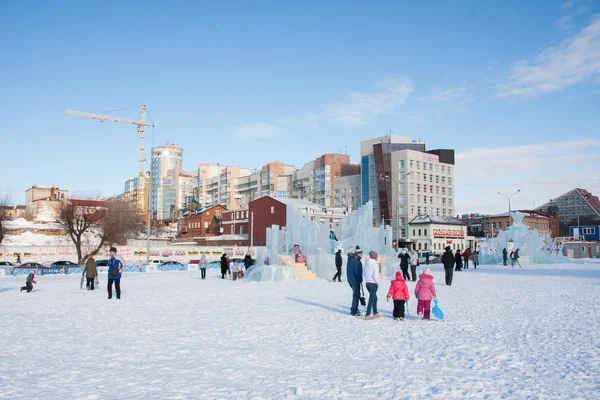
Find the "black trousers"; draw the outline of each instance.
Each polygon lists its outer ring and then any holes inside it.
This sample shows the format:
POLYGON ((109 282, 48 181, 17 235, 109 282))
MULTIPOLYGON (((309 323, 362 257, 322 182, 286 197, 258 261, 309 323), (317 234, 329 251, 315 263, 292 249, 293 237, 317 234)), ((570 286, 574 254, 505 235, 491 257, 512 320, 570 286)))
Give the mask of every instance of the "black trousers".
POLYGON ((394 318, 404 318, 405 316, 405 300, 393 300, 394 304, 393 315, 394 318))
POLYGON ((33 284, 29 282, 28 283, 27 281, 26 286, 21 287, 20 291, 26 290, 27 292, 31 292, 33 289, 33 284))
POLYGON ((411 271, 412 277, 412 281, 416 281, 417 279, 416 273, 417 265, 411 265, 411 271))
POLYGON ((94 290, 94 280, 93 276, 92 278, 87 277, 86 280, 86 288, 91 289, 89 290, 94 290))
POLYGON ((445 281, 446 285, 451 286, 453 278, 453 267, 446 267, 444 268, 445 272, 445 281))
POLYGON ((469 259, 465 259, 464 262, 464 268, 467 269, 469 268, 469 259))
POLYGON ((201 277, 202 279, 206 279, 206 268, 201 268, 201 277))
POLYGON ((460 264, 456 264, 455 267, 455 271, 461 271, 462 269, 462 263, 460 264))
POLYGON ((477 267, 477 262, 475 261, 472 262, 473 264, 475 270, 477 267))
POLYGON ((337 278, 339 282, 341 282, 341 278, 342 274, 341 269, 341 265, 340 267, 336 266, 337 272, 334 276, 333 279, 334 282, 336 279, 337 278))
POLYGON ((111 299, 112 297, 112 291, 113 281, 115 285, 116 297, 118 299, 120 299, 121 290, 120 289, 120 279, 110 279, 109 277, 107 286, 108 294, 108 298, 111 299))
POLYGON ((403 278, 407 281, 411 280, 410 279, 410 276, 408 272, 408 266, 406 267, 401 267, 402 272, 403 274, 403 278))

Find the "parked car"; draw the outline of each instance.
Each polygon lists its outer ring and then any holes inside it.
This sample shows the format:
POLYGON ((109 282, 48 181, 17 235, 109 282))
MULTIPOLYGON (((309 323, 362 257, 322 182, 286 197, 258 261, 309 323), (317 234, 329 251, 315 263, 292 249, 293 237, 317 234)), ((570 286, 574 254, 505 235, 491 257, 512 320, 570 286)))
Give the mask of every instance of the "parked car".
POLYGON ((39 263, 33 262, 27 262, 15 267, 16 268, 27 268, 34 269, 49 268, 39 263))
POLYGON ((55 268, 72 268, 79 267, 81 266, 77 264, 70 261, 56 261, 51 264, 50 263, 50 267, 55 268))
POLYGON ((420 250, 419 252, 418 250, 419 263, 421 264, 425 264, 426 262, 426 254, 429 253, 429 262, 430 264, 434 263, 438 263, 441 261, 440 257, 432 253, 431 251, 427 250, 420 250))
POLYGON ((96 260, 96 267, 108 267, 109 260, 96 260))
POLYGON ((8 261, 0 261, 0 267, 14 267, 17 266, 13 263, 8 261))
POLYGON ((166 261, 156 267, 160 270, 185 270, 186 266, 183 264, 177 261, 166 261))

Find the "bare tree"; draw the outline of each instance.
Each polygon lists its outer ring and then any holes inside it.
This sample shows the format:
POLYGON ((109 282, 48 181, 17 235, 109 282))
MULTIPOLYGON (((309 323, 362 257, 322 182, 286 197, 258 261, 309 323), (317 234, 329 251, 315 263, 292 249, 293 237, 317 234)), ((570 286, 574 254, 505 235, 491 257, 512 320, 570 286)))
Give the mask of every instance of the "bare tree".
POLYGON ((137 210, 129 203, 118 200, 107 202, 106 207, 96 207, 92 208, 68 206, 64 208, 57 222, 66 230, 75 245, 79 262, 82 263, 88 255, 96 255, 104 245, 126 244, 127 240, 137 234, 143 225, 137 214, 137 210))
POLYGON ((92 254, 97 253, 101 247, 104 240, 100 227, 100 222, 106 212, 102 207, 94 210, 86 210, 80 207, 76 207, 70 204, 63 208, 57 221, 68 233, 75 246, 77 252, 78 262, 81 264, 84 260, 82 252, 82 247, 89 235, 94 233, 98 233, 98 250, 92 254))
POLYGON ((4 238, 4 222, 10 219, 10 217, 7 208, 11 206, 13 202, 12 196, 8 194, 0 195, 0 244, 4 238))

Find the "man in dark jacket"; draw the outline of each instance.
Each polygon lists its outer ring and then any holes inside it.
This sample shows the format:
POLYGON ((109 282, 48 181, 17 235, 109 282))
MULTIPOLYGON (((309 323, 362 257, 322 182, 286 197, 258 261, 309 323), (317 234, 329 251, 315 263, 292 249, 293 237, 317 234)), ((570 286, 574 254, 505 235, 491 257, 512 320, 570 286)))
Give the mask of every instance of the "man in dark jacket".
POLYGON ((503 259, 503 265, 506 266, 507 266, 508 254, 507 250, 505 247, 502 251, 503 259))
POLYGON ((403 250, 398 256, 399 259, 400 257, 400 266, 403 274, 403 278, 407 281, 410 280, 410 276, 408 272, 410 261, 411 256, 405 251, 407 250, 403 250))
POLYGON ((445 274, 445 279, 446 285, 451 286, 453 278, 453 270, 455 259, 450 246, 447 246, 443 255, 442 256, 442 262, 444 266, 445 274))
POLYGON ((225 279, 225 275, 227 274, 228 267, 228 263, 226 254, 224 252, 220 260, 220 265, 222 277, 222 279, 225 279))
POLYGON ((462 271, 462 258, 460 250, 456 250, 455 257, 455 271, 462 271))
POLYGON ((361 315, 358 309, 360 294, 360 289, 363 278, 363 271, 361 259, 363 253, 359 245, 357 245, 354 253, 348 253, 347 268, 347 280, 353 292, 352 296, 351 315, 355 316, 359 316, 361 315))
POLYGON ((337 271, 338 272, 334 275, 333 280, 335 282, 337 277, 339 283, 340 281, 341 283, 341 276, 342 274, 341 269, 343 264, 342 255, 342 249, 338 249, 335 255, 335 264, 337 271))
POLYGON ((116 298, 120 299, 121 295, 120 284, 120 280, 125 267, 124 261, 122 257, 117 254, 117 249, 114 247, 110 247, 110 254, 111 258, 109 259, 108 268, 108 284, 107 282, 108 299, 112 299, 112 287, 114 282, 116 293, 116 298))

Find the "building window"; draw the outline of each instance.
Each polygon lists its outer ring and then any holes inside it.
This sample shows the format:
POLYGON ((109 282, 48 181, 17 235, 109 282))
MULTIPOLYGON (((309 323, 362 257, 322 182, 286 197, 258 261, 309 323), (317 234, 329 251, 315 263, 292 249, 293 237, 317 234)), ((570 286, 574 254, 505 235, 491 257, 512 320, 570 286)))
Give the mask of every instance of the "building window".
POLYGON ((416 230, 414 229, 413 228, 412 233, 413 237, 416 236, 416 230))
POLYGON ((239 212, 236 212, 235 217, 236 221, 238 219, 240 219, 239 216, 239 212))
POLYGON ((452 185, 452 179, 450 176, 448 179, 448 185, 452 185))
POLYGON ((405 167, 405 160, 400 160, 399 163, 399 167, 400 169, 404 169, 405 167))
POLYGON ((420 161, 418 161, 416 162, 417 168, 418 169, 420 169, 420 161))
POLYGON ((591 227, 593 228, 582 228, 583 233, 584 235, 588 235, 595 234, 595 228, 591 227))
POLYGON ((429 166, 429 170, 432 171, 433 171, 433 163, 430 163, 429 166))
POLYGON ((427 243, 424 243, 424 250, 427 250, 427 243))
POLYGON ((423 185, 423 192, 425 192, 426 194, 427 190, 427 185, 423 185))
POLYGON ((420 215, 421 215, 421 206, 417 206, 417 214, 420 215))
POLYGON ((413 168, 414 164, 413 166, 413 160, 409 160, 410 168, 413 168))
POLYGON ((436 215, 439 216, 440 216, 440 208, 436 208, 436 215))
POLYGON ((208 229, 209 224, 206 220, 206 222, 204 222, 204 228, 207 229, 208 229))
POLYGON ((275 206, 271 206, 271 214, 274 214, 275 210, 275 206))
POLYGON ((427 204, 427 196, 423 196, 424 204, 427 204))
POLYGON ((444 173, 445 173, 445 166, 442 165, 441 168, 441 172, 444 173))
POLYGON ((423 181, 427 181, 427 176, 424 172, 423 175, 423 181))
POLYGON ((406 231, 403 227, 400 231, 400 236, 404 238, 405 236, 406 238, 406 231))
POLYGON ((436 175, 436 183, 439 183, 439 175, 436 175))
POLYGON ((242 226, 240 226, 240 230, 239 234, 244 234, 244 227, 242 226))
POLYGON ((445 184, 445 178, 443 175, 441 178, 441 183, 444 184, 445 184))
POLYGON ((448 170, 448 174, 451 174, 452 173, 452 169, 449 165, 448 170))
POLYGON ((418 236, 420 237, 422 233, 421 229, 418 229, 418 236))

